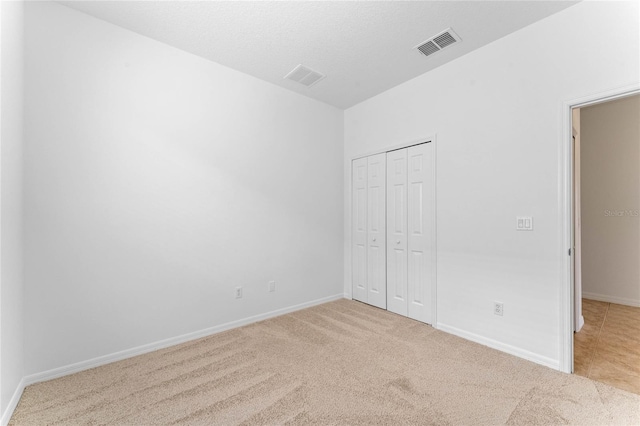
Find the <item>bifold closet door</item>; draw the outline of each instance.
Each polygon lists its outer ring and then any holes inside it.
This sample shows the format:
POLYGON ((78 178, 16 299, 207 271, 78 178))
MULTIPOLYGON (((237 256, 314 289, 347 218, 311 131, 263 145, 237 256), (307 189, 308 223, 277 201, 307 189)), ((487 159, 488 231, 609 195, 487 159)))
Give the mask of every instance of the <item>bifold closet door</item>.
POLYGON ((361 301, 382 308, 386 308, 386 195, 386 153, 354 160, 352 164, 352 180, 353 184, 352 213, 353 242, 352 249, 352 275, 353 299, 361 301))
POLYGON ((386 308, 386 206, 386 152, 367 157, 367 169, 368 173, 367 186, 367 291, 367 303, 380 308, 386 308))
POLYGON ((407 270, 408 266, 407 257, 407 159, 407 148, 394 151, 387 152, 387 310, 407 317, 408 308, 407 301, 407 270))
POLYGON ((428 143, 357 159, 352 162, 352 277, 353 299, 361 301, 427 323, 433 323, 432 305, 435 282, 435 159, 434 144, 428 143))
POLYGON ((427 323, 433 323, 432 301, 435 282, 435 182, 434 143, 426 143, 387 153, 387 310, 427 323))
POLYGON ((368 161, 366 157, 352 161, 352 249, 352 298, 366 303, 368 301, 367 280, 367 171, 368 161))
POLYGON ((408 277, 407 285, 408 317, 427 323, 432 324, 432 297, 435 280, 435 203, 434 143, 427 143, 408 148, 407 159, 407 198, 408 202, 407 239, 408 277))

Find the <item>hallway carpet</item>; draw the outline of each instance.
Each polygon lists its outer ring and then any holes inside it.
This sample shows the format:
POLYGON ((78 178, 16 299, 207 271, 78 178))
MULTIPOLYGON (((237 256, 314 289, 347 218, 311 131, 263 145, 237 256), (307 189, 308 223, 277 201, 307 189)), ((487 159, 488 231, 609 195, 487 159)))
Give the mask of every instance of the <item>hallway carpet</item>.
POLYGON ((168 425, 266 425, 279 424, 354 425, 401 424, 440 425, 545 425, 560 424, 607 425, 640 424, 640 397, 576 375, 567 375, 465 340, 403 317, 353 301, 339 300, 179 345, 27 387, 9 425, 168 425))

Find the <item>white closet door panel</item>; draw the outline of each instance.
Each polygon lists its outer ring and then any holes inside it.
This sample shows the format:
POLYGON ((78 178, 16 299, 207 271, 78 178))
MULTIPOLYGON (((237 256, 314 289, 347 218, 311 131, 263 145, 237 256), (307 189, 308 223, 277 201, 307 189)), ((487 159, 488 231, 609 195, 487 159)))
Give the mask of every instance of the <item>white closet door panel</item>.
POLYGON ((434 144, 428 143, 408 148, 408 228, 407 232, 408 250, 408 317, 427 323, 432 323, 432 290, 434 285, 435 249, 434 221, 435 217, 435 186, 434 161, 434 144))
POLYGON ((352 298, 367 303, 367 218, 368 214, 367 209, 367 168, 368 162, 366 157, 352 161, 352 298))
POLYGON ((367 182, 368 216, 367 227, 368 239, 367 264, 368 304, 386 309, 386 227, 386 153, 368 157, 368 178, 367 182))
POLYGON ((407 149, 387 152, 387 310, 407 316, 407 267, 408 263, 407 252, 407 149))

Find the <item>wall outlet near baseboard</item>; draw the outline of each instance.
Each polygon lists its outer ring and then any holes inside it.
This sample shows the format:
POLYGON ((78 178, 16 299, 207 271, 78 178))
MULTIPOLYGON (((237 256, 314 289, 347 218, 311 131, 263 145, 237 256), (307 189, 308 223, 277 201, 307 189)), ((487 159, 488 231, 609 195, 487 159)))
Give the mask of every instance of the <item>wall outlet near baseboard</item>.
POLYGON ((503 316, 503 303, 499 302, 494 302, 494 314, 499 316, 503 316))
POLYGON ((276 285, 275 281, 270 281, 268 284, 268 291, 271 292, 275 292, 276 287, 274 286, 276 285))
POLYGON ((238 299, 242 298, 243 296, 243 288, 239 286, 235 288, 235 298, 238 299))

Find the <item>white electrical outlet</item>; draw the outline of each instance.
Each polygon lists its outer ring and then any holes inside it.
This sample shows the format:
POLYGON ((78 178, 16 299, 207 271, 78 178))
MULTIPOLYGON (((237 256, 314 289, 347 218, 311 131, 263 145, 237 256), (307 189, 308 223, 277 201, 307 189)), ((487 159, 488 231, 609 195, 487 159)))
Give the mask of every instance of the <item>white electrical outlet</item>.
POLYGON ((275 281, 270 281, 268 284, 268 291, 271 292, 275 292, 275 281))
POLYGON ((494 302, 494 314, 499 316, 503 316, 503 303, 499 302, 494 302))
POLYGON ((235 295, 236 299, 239 299, 243 297, 243 288, 241 287, 236 287, 235 291, 236 289, 235 295))

